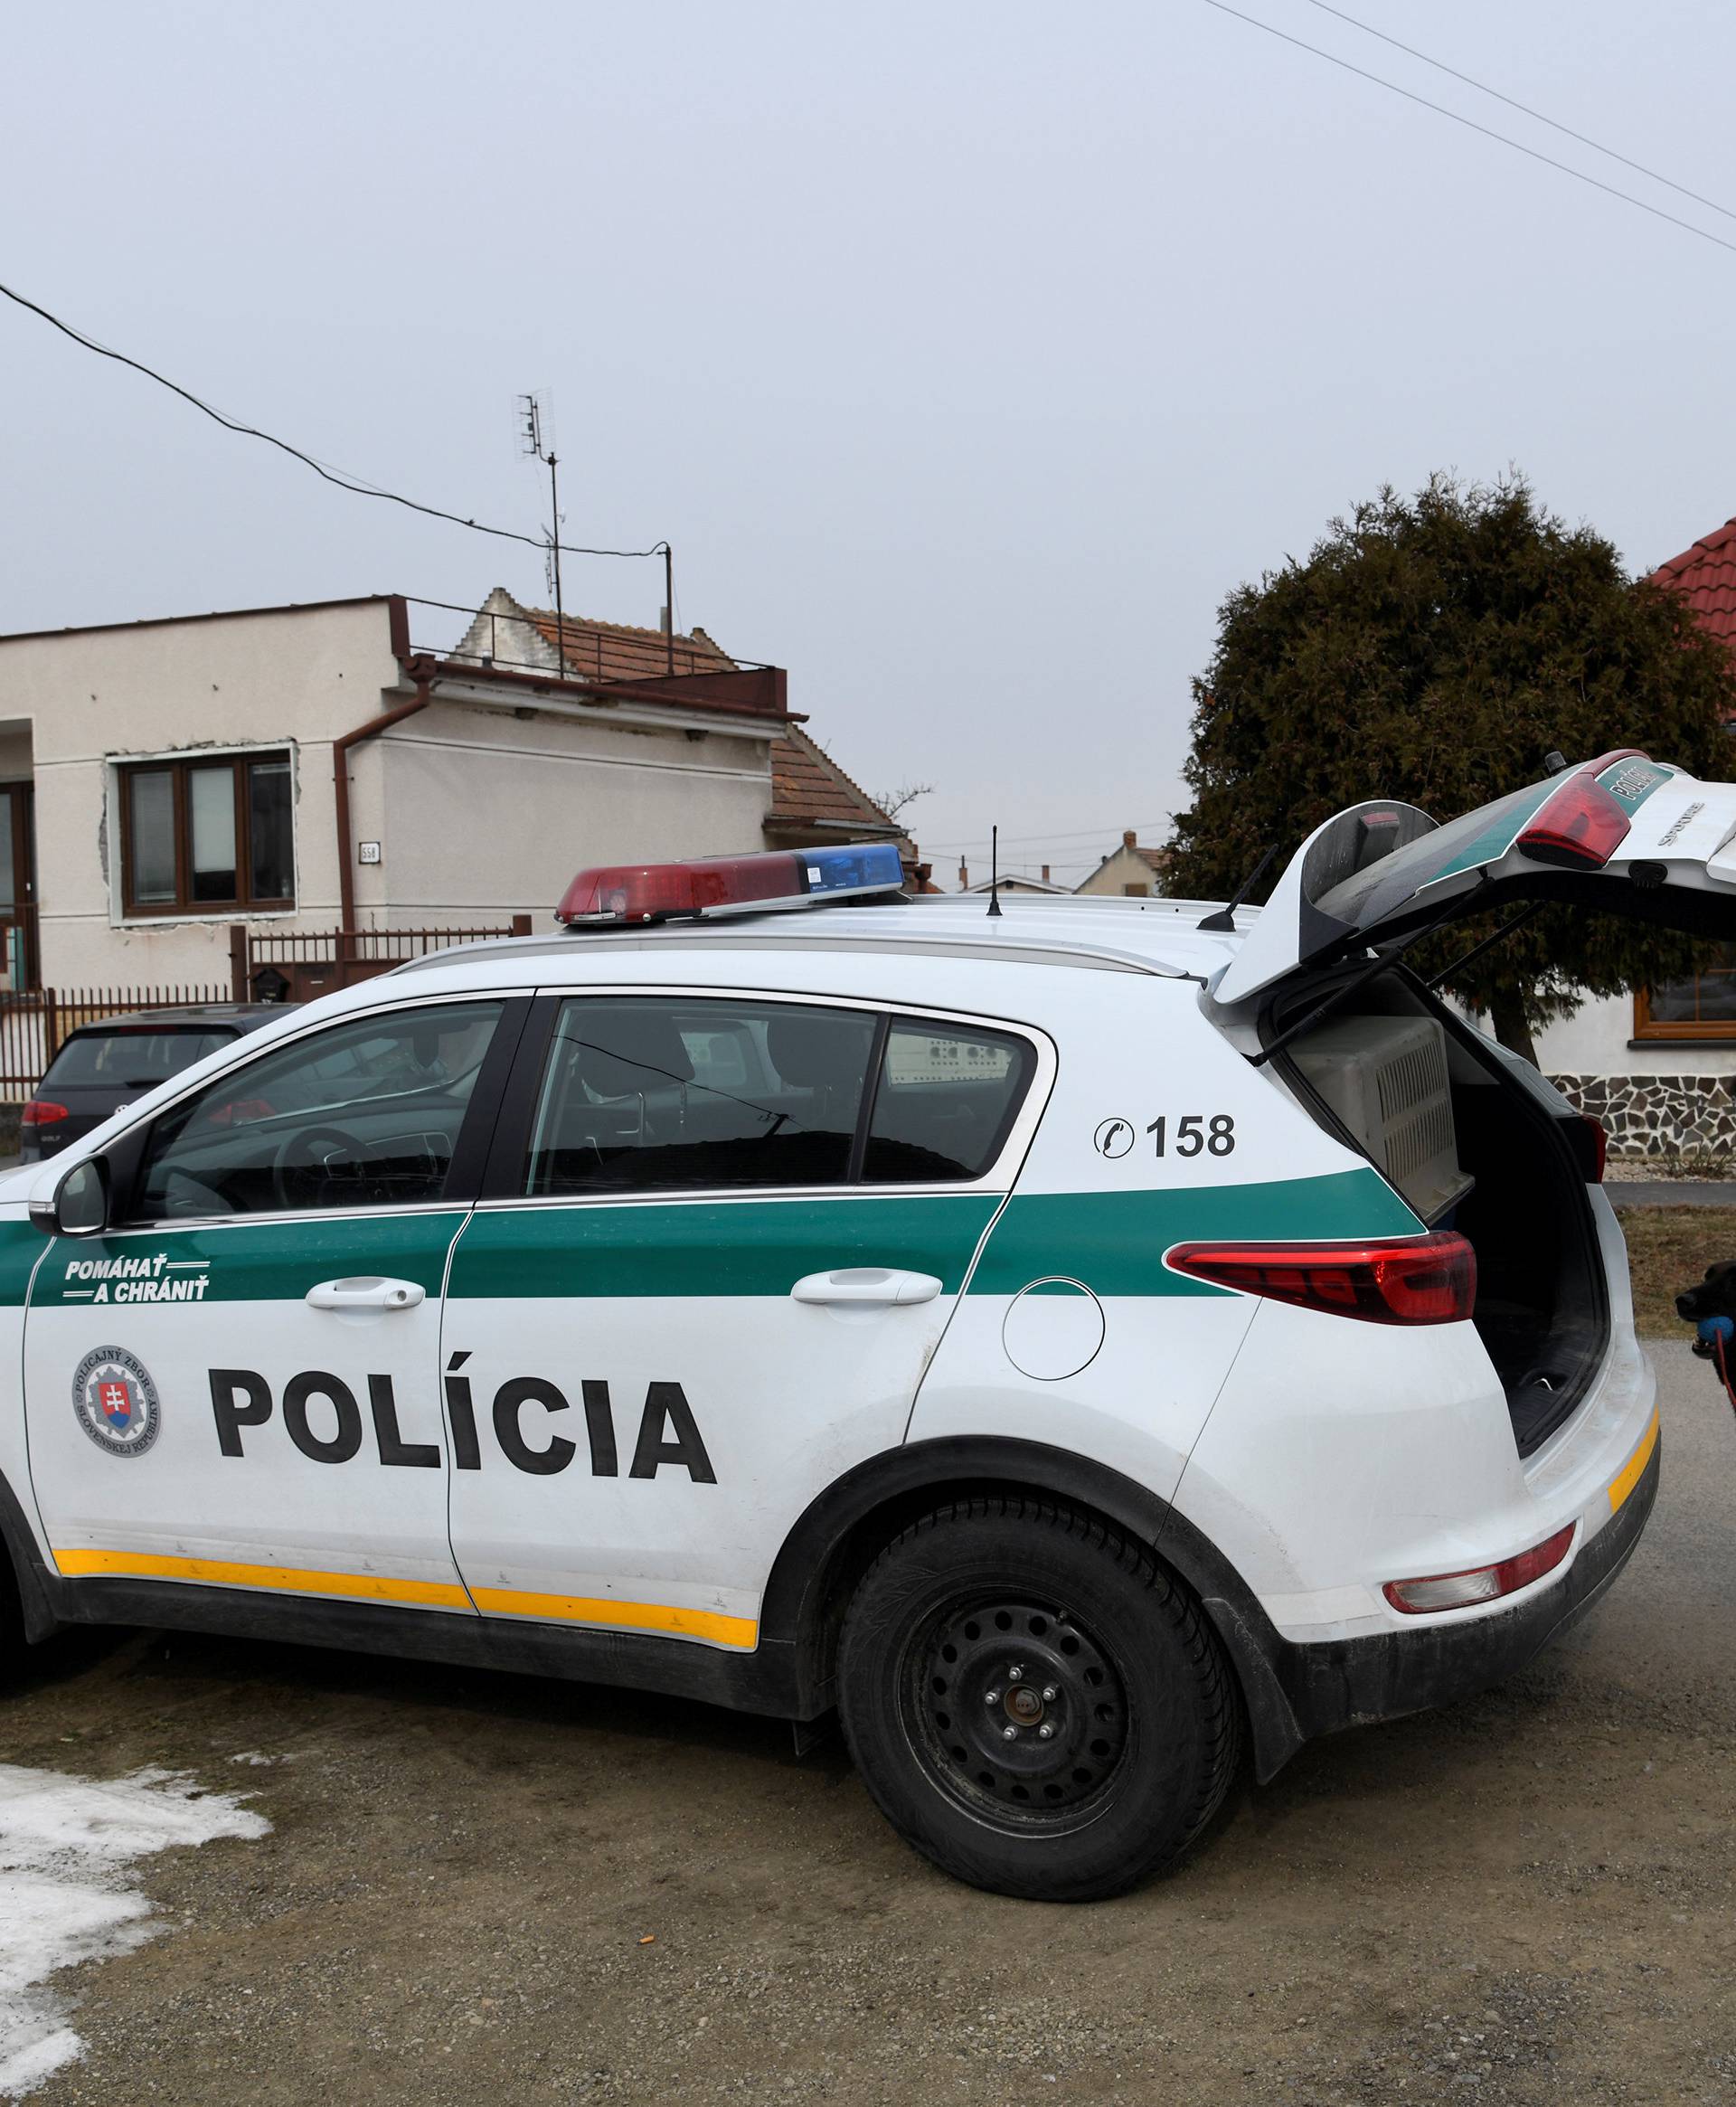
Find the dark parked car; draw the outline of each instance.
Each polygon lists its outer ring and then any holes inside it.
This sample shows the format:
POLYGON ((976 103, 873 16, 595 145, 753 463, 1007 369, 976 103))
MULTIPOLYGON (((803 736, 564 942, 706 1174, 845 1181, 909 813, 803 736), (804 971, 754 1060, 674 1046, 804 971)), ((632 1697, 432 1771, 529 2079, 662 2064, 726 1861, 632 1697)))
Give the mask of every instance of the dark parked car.
POLYGON ((20 1118, 21 1162, 29 1163, 50 1158, 134 1099, 224 1044, 282 1016, 287 1006, 279 1003, 204 1005, 118 1015, 77 1028, 64 1040, 20 1118))

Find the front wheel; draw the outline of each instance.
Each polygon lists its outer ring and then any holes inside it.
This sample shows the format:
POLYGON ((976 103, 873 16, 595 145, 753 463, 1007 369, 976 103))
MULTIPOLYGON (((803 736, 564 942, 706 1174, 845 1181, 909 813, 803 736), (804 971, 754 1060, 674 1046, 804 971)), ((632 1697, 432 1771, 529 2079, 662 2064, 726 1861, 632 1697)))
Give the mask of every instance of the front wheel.
POLYGON ((853 1757, 876 1802, 902 1837, 947 1872, 978 1887, 1033 1899, 1087 1902, 1119 1893, 1175 1863, 1212 1817, 1233 1773, 1240 1744, 1240 1705, 1225 1658, 1196 1601, 1142 1548, 1092 1517, 1034 1500, 1006 1497, 962 1501, 924 1516, 888 1545, 860 1583, 846 1614, 840 1653, 840 1713, 853 1757))

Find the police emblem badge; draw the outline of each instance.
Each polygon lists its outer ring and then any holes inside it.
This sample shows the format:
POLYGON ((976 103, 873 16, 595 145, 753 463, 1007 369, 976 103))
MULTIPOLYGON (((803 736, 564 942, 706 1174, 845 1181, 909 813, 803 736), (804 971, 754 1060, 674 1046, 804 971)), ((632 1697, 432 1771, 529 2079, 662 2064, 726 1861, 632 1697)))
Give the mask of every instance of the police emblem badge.
POLYGON ((137 1357, 118 1346, 107 1346, 96 1348, 80 1361, 72 1382, 72 1402, 80 1424, 97 1445, 113 1455, 133 1455, 151 1448, 157 1436, 160 1423, 159 1394, 148 1372, 137 1357))

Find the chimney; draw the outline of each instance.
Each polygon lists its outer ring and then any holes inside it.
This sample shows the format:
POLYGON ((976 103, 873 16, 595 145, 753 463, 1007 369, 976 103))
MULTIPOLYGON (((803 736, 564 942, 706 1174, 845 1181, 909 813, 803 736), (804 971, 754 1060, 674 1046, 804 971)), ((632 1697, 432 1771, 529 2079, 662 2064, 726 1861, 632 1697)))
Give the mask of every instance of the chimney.
POLYGON ((964 891, 968 889, 969 882, 967 865, 966 859, 961 855, 958 870, 959 890, 964 891))
POLYGON ((1051 866, 1045 863, 1041 865, 1041 878, 1046 883, 1050 882, 1051 874, 1051 866))
POLYGON ((660 608, 659 630, 665 635, 669 633, 671 627, 671 610, 666 605, 660 608))
POLYGON ((1136 850, 1137 846, 1136 830, 1127 829, 1123 832, 1122 839, 1124 849, 1130 851, 1136 850))

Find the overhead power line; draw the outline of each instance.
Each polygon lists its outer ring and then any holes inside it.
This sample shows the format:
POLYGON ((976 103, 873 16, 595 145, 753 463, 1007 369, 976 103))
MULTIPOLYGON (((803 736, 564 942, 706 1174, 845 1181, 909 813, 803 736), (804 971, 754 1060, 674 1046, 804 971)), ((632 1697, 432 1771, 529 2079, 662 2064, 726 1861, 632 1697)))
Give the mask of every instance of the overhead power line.
POLYGON ((1463 115, 1357 65, 1227 4, 1227 0, 1204 0, 1204 4, 1368 81, 1621 201, 1734 254, 1736 242, 1726 239, 1463 115))
POLYGON ((1736 212, 1680 184, 1656 171, 1449 65, 1331 5, 1331 0, 1308 0, 1314 6, 1411 56, 1565 136, 1727 218, 1736 220, 1736 212))
MULTIPOLYGON (((176 395, 228 430, 259 439, 307 466, 325 480, 354 494, 370 496, 488 535, 511 540, 547 552, 549 539, 505 529, 413 500, 322 462, 304 450, 268 432, 226 416, 184 387, 140 361, 89 337, 37 303, 1 282, 0 294, 44 320, 52 327, 92 353, 131 368, 176 395)), ((607 557, 640 558, 665 554, 666 543, 660 542, 649 548, 632 551, 559 544, 562 553, 607 557)))
MULTIPOLYGON (((999 837, 1002 846, 1068 845, 1082 841, 1118 840, 1124 828, 1118 827, 1092 828, 1016 837, 1005 836, 999 837)), ((987 848, 990 845, 989 836, 965 840, 937 840, 928 843, 929 847, 939 850, 987 848)), ((1137 835, 1143 827, 1165 827, 1169 822, 1165 819, 1135 823, 1133 830, 1137 835)))

